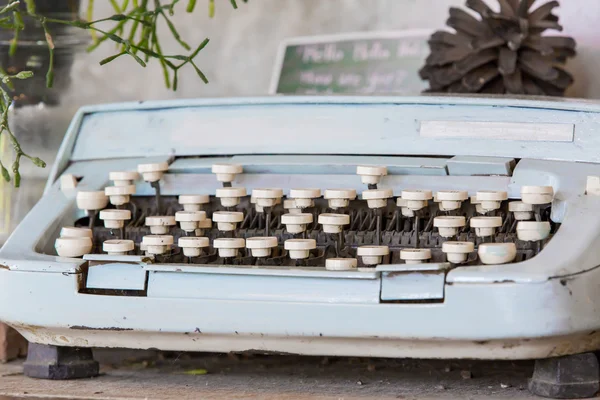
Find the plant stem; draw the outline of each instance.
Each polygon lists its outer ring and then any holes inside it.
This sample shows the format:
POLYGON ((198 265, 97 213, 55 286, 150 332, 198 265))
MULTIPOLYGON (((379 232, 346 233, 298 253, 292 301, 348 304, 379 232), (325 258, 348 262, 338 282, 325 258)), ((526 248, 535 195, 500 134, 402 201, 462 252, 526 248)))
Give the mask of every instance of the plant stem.
MULTIPOLYGON (((86 20, 69 20, 46 17, 37 13, 35 0, 13 0, 0 9, 0 25, 5 29, 13 30, 13 38, 10 43, 9 54, 13 55, 17 50, 19 34, 25 27, 23 20, 24 15, 39 22, 43 30, 49 54, 49 65, 46 75, 46 86, 52 87, 54 80, 55 45, 49 24, 58 24, 88 30, 94 42, 87 50, 92 51, 105 41, 111 41, 119 45, 119 52, 102 60, 101 65, 107 64, 124 55, 128 55, 144 68, 152 58, 160 62, 166 87, 176 90, 178 86, 178 72, 189 63, 202 81, 208 84, 208 79, 193 60, 210 41, 206 39, 193 51, 187 42, 182 38, 170 17, 174 15, 176 6, 179 0, 166 1, 162 0, 123 0, 120 6, 118 0, 110 0, 116 14, 104 19, 93 20, 94 0, 89 0, 86 12, 86 20), (161 45, 157 25, 161 19, 166 23, 172 37, 187 51, 191 51, 190 55, 164 55, 161 45), (105 21, 116 21, 115 26, 106 31, 94 25, 105 21), (26 6, 25 10, 19 7, 22 1, 26 6), (129 26, 127 38, 122 36, 129 26), (143 52, 144 60, 137 55, 143 52), (176 60, 182 63, 175 64, 176 60)), ((8 118, 12 100, 11 93, 14 89, 12 79, 28 79, 34 74, 29 71, 20 71, 13 75, 9 75, 0 66, 0 135, 7 134, 11 143, 14 154, 12 168, 13 180, 16 187, 20 185, 20 175, 19 170, 21 157, 25 157, 40 167, 46 167, 45 162, 24 152, 10 128, 8 118)), ((0 160, 0 175, 8 182, 11 178, 10 173, 0 160)), ((186 11, 191 13, 195 10, 196 0, 187 0, 186 11)), ((215 0, 209 0, 209 16, 213 17, 215 10, 215 0)), ((236 0, 229 0, 234 10, 237 6, 236 0)))

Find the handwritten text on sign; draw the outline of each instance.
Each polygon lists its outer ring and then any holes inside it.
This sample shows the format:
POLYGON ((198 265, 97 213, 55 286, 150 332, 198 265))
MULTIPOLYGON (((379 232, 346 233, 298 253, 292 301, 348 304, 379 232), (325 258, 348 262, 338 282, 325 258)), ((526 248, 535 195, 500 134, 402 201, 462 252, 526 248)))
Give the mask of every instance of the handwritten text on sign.
POLYGON ((341 40, 303 44, 287 44, 285 51, 275 92, 287 94, 366 93, 372 94, 381 93, 419 94, 426 86, 418 75, 418 71, 428 53, 427 34, 412 36, 403 36, 395 38, 341 40))

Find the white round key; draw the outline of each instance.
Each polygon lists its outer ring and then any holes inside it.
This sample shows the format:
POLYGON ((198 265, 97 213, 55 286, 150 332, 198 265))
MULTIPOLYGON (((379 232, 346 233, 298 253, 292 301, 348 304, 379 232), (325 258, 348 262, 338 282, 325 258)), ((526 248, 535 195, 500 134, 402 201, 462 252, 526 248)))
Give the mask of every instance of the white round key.
POLYGON ((324 198, 328 200, 329 207, 333 209, 343 208, 348 206, 350 200, 354 200, 356 198, 357 194, 355 189, 327 189, 324 193, 324 198))
POLYGON ((510 202, 509 203, 509 211, 512 212, 533 212, 533 205, 524 203, 525 202, 519 201, 512 201, 510 202))
POLYGON ((442 244, 442 250, 446 255, 449 262, 456 264, 460 264, 466 262, 468 258, 469 253, 474 251, 474 242, 467 242, 447 241, 442 244))
POLYGON ((436 192, 436 201, 440 203, 440 211, 450 211, 460 209, 463 201, 466 201, 469 197, 467 191, 445 190, 436 192))
POLYGON ((254 197, 257 205, 261 207, 272 207, 276 205, 278 201, 283 197, 283 190, 276 188, 269 188, 265 189, 252 189, 252 197, 254 197))
POLYGON ((486 237, 494 235, 496 229, 502 226, 502 218, 498 216, 482 216, 480 217, 472 217, 470 220, 470 226, 475 229, 476 235, 480 237, 486 237))
POLYGON ((401 212, 404 217, 414 217, 415 215, 414 211, 409 208, 408 207, 408 200, 403 199, 399 196, 396 201, 397 206, 401 208, 401 212))
POLYGON ((109 179, 113 181, 115 186, 126 186, 130 185, 139 178, 139 173, 135 171, 114 171, 109 173, 109 179))
POLYGON ((378 184, 383 176, 387 175, 387 167, 383 166, 357 166, 356 173, 361 176, 361 182, 364 184, 378 184))
POLYGON ((482 208, 481 204, 481 200, 480 202, 476 197, 477 196, 471 196, 470 199, 471 204, 474 205, 475 205, 475 209, 478 214, 484 214, 487 212, 482 208))
POLYGON ((237 257, 240 249, 245 247, 245 240, 242 238, 218 238, 213 241, 213 247, 218 249, 218 253, 220 257, 224 258, 237 257))
POLYGON ((457 235, 458 230, 466 225, 466 218, 463 216, 439 216, 435 217, 433 222, 434 226, 438 228, 440 236, 445 237, 452 237, 457 235))
POLYGON ((117 196, 121 195, 122 196, 135 194, 136 190, 136 189, 135 185, 128 185, 124 186, 111 186, 105 187, 105 195, 108 196, 117 196))
POLYGON ((516 258, 517 252, 515 243, 484 243, 479 245, 478 254, 482 263, 486 265, 492 265, 503 264, 511 262, 516 258))
POLYGON ((290 189, 290 193, 289 197, 291 198, 298 199, 312 199, 317 198, 321 196, 321 190, 317 188, 304 188, 302 189, 290 189))
POLYGON ((459 202, 466 201, 469 197, 467 191, 453 190, 442 190, 437 192, 436 193, 436 198, 438 202, 446 201, 455 202, 459 202))
POLYGON ((175 214, 175 219, 180 225, 181 229, 187 232, 191 232, 198 228, 199 222, 206 219, 206 213, 203 211, 177 211, 175 214))
POLYGON ((160 255, 166 253, 174 242, 173 236, 169 235, 147 235, 142 238, 142 243, 145 247, 147 253, 154 255, 160 255))
POLYGON ((265 212, 263 207, 256 204, 256 199, 252 194, 250 198, 250 203, 254 205, 256 212, 261 213, 265 212))
POLYGON ((78 186, 78 179, 72 174, 62 174, 59 180, 60 186, 61 191, 70 191, 74 189, 78 186))
POLYGON ((288 213, 293 214, 298 214, 302 213, 302 208, 298 206, 295 199, 287 199, 283 201, 283 208, 289 211, 288 212, 288 213))
POLYGON ((507 192, 503 191, 477 191, 476 194, 476 199, 480 204, 483 211, 487 212, 499 209, 501 205, 501 202, 507 200, 508 196, 507 192))
POLYGON ((230 183, 234 180, 236 175, 243 172, 243 168, 241 165, 233 164, 212 164, 212 173, 216 175, 217 181, 230 183))
POLYGON ((484 190, 480 191, 477 191, 475 197, 477 201, 481 203, 486 201, 493 202, 491 201, 498 202, 503 201, 508 199, 508 194, 504 191, 499 191, 484 190))
POLYGON ((288 252, 290 259, 307 259, 310 255, 310 250, 316 249, 316 241, 313 239, 289 239, 284 242, 284 247, 288 252))
POLYGON ((108 205, 109 200, 104 191, 79 191, 76 196, 77 207, 82 210, 100 210, 104 208, 108 205))
POLYGON ((420 210, 428 205, 428 201, 433 198, 432 191, 428 190, 407 189, 402 191, 401 198, 407 201, 407 208, 416 211, 420 210))
POLYGON ((92 248, 92 240, 88 237, 61 237, 56 239, 55 244, 55 248, 58 256, 63 257, 80 257, 91 252, 92 248))
POLYGON ((519 221, 516 228, 518 239, 524 241, 538 241, 546 239, 550 235, 551 227, 550 223, 547 221, 519 221))
POLYGON ((126 255, 130 251, 134 250, 135 246, 133 240, 128 240, 114 239, 112 240, 107 240, 103 242, 103 250, 110 255, 126 255))
POLYGON ((178 222, 199 222, 205 219, 206 219, 206 212, 202 211, 177 211, 175 214, 175 220, 178 222))
POLYGON ((242 222, 244 218, 244 214, 241 212, 218 211, 213 213, 212 218, 213 222, 217 222, 217 226, 220 231, 234 231, 236 228, 238 223, 242 222))
POLYGON ((362 198, 367 201, 368 207, 373 209, 376 208, 382 208, 386 206, 389 198, 393 197, 393 193, 392 189, 373 189, 369 190, 362 191, 362 198))
POLYGON ((527 204, 536 205, 548 204, 552 202, 554 195, 554 191, 552 186, 521 186, 521 197, 523 202, 527 204))
POLYGON ((520 201, 513 201, 509 203, 509 212, 513 212, 514 216, 517 221, 525 221, 529 220, 533 218, 533 205, 524 203, 520 201))
POLYGON ((139 164, 137 167, 139 172, 142 176, 143 180, 150 183, 159 181, 167 170, 168 170, 169 166, 167 162, 162 162, 158 163, 139 164))
POLYGON ((131 219, 131 214, 130 210, 106 209, 108 210, 101 210, 100 213, 99 218, 104 221, 104 227, 111 229, 119 229, 124 227, 124 221, 131 219))
POLYGON ((288 232, 294 234, 300 233, 306 231, 307 225, 313 222, 313 215, 309 213, 301 213, 299 214, 285 214, 281 215, 281 223, 285 225, 288 232))
POLYGON ((225 187, 216 189, 216 197, 220 199, 222 206, 227 207, 234 207, 240 203, 240 198, 246 196, 247 192, 245 188, 241 187, 225 187))
POLYGON ((91 229, 87 228, 66 226, 67 227, 62 227, 60 233, 60 237, 84 237, 93 238, 93 233, 91 229))
POLYGON ((205 237, 180 237, 178 240, 178 245, 183 251, 184 256, 191 257, 198 257, 201 253, 201 249, 204 248, 209 247, 209 239, 205 237))
POLYGON ((357 248, 357 256, 361 257, 363 264, 367 266, 381 264, 383 257, 389 254, 389 246, 381 246, 367 245, 365 246, 361 246, 357 248))
POLYGON ((431 259, 431 249, 422 249, 408 248, 400 250, 400 259, 404 260, 406 264, 418 264, 423 263, 431 259))
POLYGON ((124 186, 109 186, 105 188, 105 195, 109 197, 111 205, 119 206, 128 203, 131 195, 135 194, 136 190, 135 185, 128 185, 124 186))
POLYGON ((305 208, 314 206, 314 199, 321 196, 321 189, 291 189, 289 197, 290 199, 294 199, 296 204, 298 208, 305 208))
POLYGON ((250 249, 253 257, 266 257, 270 256, 273 248, 277 247, 278 243, 277 237, 254 237, 246 239, 246 248, 250 249))
POLYGON ((318 223, 322 225, 324 233, 338 233, 342 232, 344 226, 350 224, 350 216, 346 214, 339 214, 325 213, 318 216, 318 223))
POLYGON ((145 225, 149 227, 151 234, 156 235, 164 235, 168 233, 171 227, 176 225, 176 221, 174 216, 148 216, 145 220, 145 225))
POLYGON ((182 248, 202 248, 209 247, 210 243, 209 244, 209 239, 206 237, 180 237, 178 240, 178 246, 182 248))
POLYGON ((202 236, 206 230, 208 230, 212 229, 212 220, 207 218, 208 219, 203 220, 198 223, 198 227, 195 232, 196 236, 202 236))
POLYGON ((326 259, 326 263, 325 268, 328 270, 336 271, 340 271, 351 270, 356 269, 357 265, 357 258, 330 258, 326 259))
POLYGON ((203 204, 208 204, 210 201, 209 195, 180 195, 178 199, 179 204, 183 206, 184 211, 200 211, 203 204))
POLYGON ((433 198, 432 191, 428 190, 414 189, 407 189, 402 191, 401 197, 406 200, 411 201, 411 200, 416 201, 428 201, 433 198))

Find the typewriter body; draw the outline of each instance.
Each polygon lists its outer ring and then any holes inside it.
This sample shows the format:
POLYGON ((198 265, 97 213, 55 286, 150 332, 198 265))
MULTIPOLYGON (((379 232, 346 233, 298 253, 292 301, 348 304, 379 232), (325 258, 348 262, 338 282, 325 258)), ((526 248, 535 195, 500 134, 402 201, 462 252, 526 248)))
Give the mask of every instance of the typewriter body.
POLYGON ((150 102, 86 107, 76 115, 66 136, 45 193, 0 251, 0 317, 32 342, 56 346, 146 348, 188 351, 257 351, 323 355, 432 358, 535 359, 587 352, 600 347, 600 105, 580 101, 458 97, 272 97, 268 98, 150 102))

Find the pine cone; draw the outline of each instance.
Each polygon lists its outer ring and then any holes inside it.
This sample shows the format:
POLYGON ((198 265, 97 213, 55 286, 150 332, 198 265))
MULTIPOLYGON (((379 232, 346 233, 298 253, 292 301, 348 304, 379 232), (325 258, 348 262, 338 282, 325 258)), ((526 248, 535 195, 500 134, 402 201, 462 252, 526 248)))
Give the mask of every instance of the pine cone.
POLYGON ((575 55, 576 41, 570 37, 552 36, 541 36, 547 29, 562 30, 556 15, 552 14, 552 10, 560 4, 556 1, 551 1, 530 12, 531 7, 535 0, 497 0, 500 4, 500 12, 495 12, 482 0, 466 0, 466 6, 480 15, 480 20, 460 8, 450 8, 450 16, 446 24, 456 32, 436 31, 429 40, 431 52, 420 72, 422 79, 429 81, 429 92, 512 94, 563 96, 566 89, 573 81, 573 77, 559 66, 564 64, 568 58, 575 55))

